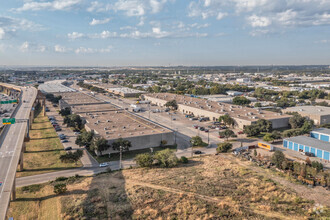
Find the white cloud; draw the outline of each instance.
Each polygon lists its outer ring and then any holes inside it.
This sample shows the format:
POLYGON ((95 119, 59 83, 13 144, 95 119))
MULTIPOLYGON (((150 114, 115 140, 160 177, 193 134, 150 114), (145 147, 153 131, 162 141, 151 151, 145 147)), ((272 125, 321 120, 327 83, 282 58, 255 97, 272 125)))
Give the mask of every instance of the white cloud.
POLYGON ((104 24, 108 23, 111 19, 111 18, 102 19, 100 20, 93 18, 91 22, 89 24, 93 26, 95 25, 104 24))
POLYGON ((94 34, 89 37, 93 38, 99 38, 103 39, 117 37, 117 33, 116 32, 104 31, 98 34, 94 34))
POLYGON ((74 40, 79 38, 83 38, 85 35, 81 33, 75 32, 70 33, 68 34, 68 38, 74 40))
POLYGON ((282 32, 291 28, 316 26, 325 25, 330 25, 330 0, 195 0, 190 2, 188 9, 188 16, 193 17, 199 17, 203 19, 215 18, 220 20, 224 17, 230 15, 245 19, 248 25, 252 28, 252 32, 260 34, 263 33, 282 32))
POLYGON ((270 19, 266 17, 260 17, 256 15, 253 15, 248 18, 249 22, 252 27, 266 27, 270 25, 271 23, 270 19))
POLYGON ((40 44, 30 43, 26 41, 18 48, 23 52, 45 52, 46 50, 46 46, 40 44))
POLYGON ((100 53, 107 53, 111 52, 112 46, 108 46, 107 48, 103 48, 99 49, 90 48, 80 47, 75 50, 75 53, 78 54, 85 54, 100 53))
POLYGON ((67 48, 63 46, 59 45, 55 45, 54 47, 54 51, 60 53, 64 53, 68 52, 72 50, 71 48, 67 48))
POLYGON ((216 18, 217 20, 221 20, 222 19, 228 15, 227 13, 219 12, 216 18))
POLYGON ((0 40, 2 40, 4 38, 5 34, 5 33, 4 29, 0 27, 0 40))
POLYGON ((22 7, 15 10, 18 11, 30 11, 49 10, 68 10, 73 8, 73 6, 75 6, 81 3, 83 1, 81 0, 56 0, 52 1, 40 1, 42 2, 33 1, 24 3, 22 7))

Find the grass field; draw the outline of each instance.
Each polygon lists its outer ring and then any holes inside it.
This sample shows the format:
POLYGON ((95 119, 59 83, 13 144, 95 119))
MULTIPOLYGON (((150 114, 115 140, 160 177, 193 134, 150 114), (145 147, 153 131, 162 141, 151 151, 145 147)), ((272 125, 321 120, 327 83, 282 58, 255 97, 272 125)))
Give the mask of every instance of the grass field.
POLYGON ((60 154, 65 154, 63 147, 53 127, 46 116, 42 116, 41 114, 38 114, 33 123, 30 132, 30 141, 26 143, 26 151, 24 154, 24 170, 21 172, 17 170, 17 177, 29 176, 43 173, 59 171, 65 169, 80 167, 82 165, 80 161, 77 164, 73 163, 62 163, 59 158, 60 154))
MULTIPOLYGON (((110 159, 108 154, 106 155, 101 156, 97 157, 95 153, 96 152, 93 152, 89 151, 98 162, 100 163, 112 161, 118 161, 120 158, 120 153, 111 153, 110 159)), ((147 149, 143 149, 131 151, 127 151, 122 153, 122 159, 125 160, 131 159, 135 158, 136 155, 146 153, 151 153, 150 148, 145 148, 147 149)), ((154 153, 158 151, 164 150, 164 149, 168 148, 174 151, 178 148, 175 146, 167 146, 165 147, 153 147, 153 151, 154 153)))
POLYGON ((215 156, 206 156, 193 159, 187 164, 172 169, 160 168, 146 169, 138 168, 102 174, 92 177, 84 177, 73 183, 68 185, 68 191, 60 196, 54 195, 51 184, 40 185, 18 189, 17 195, 18 199, 10 204, 9 215, 17 219, 147 219, 291 219, 313 219, 330 215, 329 209, 324 207, 322 213, 318 214, 313 211, 314 205, 312 201, 308 201, 285 189, 271 180, 264 177, 230 160, 215 156))

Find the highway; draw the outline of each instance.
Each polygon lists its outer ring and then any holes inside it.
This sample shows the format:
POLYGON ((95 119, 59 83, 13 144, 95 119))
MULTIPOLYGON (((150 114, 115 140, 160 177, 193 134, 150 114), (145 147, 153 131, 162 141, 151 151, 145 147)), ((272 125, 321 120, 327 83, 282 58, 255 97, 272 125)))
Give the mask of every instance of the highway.
MULTIPOLYGON (((25 121, 11 125, 7 125, 2 134, 0 138, 0 182, 2 183, 0 187, 0 220, 5 219, 8 206, 10 201, 12 189, 16 185, 14 185, 17 167, 19 162, 21 152, 27 127, 27 122, 25 121)), ((32 107, 37 95, 37 90, 32 87, 26 89, 22 88, 21 100, 25 100, 25 102, 20 102, 13 116, 17 119, 28 119, 32 107)))

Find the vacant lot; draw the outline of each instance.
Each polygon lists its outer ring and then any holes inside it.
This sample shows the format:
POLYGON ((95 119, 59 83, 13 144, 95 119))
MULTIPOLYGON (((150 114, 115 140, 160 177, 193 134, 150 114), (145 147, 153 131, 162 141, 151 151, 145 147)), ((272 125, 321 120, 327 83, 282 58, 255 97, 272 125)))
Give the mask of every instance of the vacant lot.
POLYGON ((61 196, 54 195, 51 184, 40 185, 18 190, 18 200, 10 204, 9 216, 13 216, 17 219, 148 219, 287 219, 304 219, 325 216, 330 214, 327 208, 323 208, 323 212, 319 214, 313 212, 314 202, 302 199, 294 193, 287 190, 270 180, 219 156, 208 156, 192 160, 187 164, 175 168, 133 169, 103 174, 97 176, 78 179, 75 183, 69 184, 67 193, 61 196))
POLYGON ((26 143, 26 151, 24 154, 24 171, 21 172, 17 171, 17 177, 27 176, 50 172, 52 172, 71 168, 80 167, 81 165, 80 160, 77 165, 73 163, 62 163, 59 159, 60 154, 65 154, 63 147, 53 127, 46 116, 42 116, 39 114, 35 119, 32 125, 32 130, 30 130, 30 141, 26 143))

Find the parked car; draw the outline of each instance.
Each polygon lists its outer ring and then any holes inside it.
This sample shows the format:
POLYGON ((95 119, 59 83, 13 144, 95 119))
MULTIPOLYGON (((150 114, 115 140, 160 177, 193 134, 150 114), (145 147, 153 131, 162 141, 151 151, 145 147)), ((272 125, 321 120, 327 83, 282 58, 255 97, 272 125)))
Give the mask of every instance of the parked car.
POLYGON ((219 134, 219 138, 224 138, 224 136, 220 135, 219 134))
POLYGON ((75 135, 80 135, 82 133, 78 132, 74 132, 75 135))
POLYGON ((202 152, 203 151, 198 150, 194 151, 194 154, 202 154, 202 152))
POLYGON ((106 167, 110 165, 110 163, 107 162, 99 164, 99 167, 106 167))
POLYGON ((72 150, 72 147, 67 147, 63 150, 67 151, 72 150))
POLYGON ((194 117, 192 118, 191 118, 188 120, 195 121, 193 120, 198 120, 198 118, 194 117))
POLYGON ((62 129, 58 127, 56 128, 55 129, 56 132, 61 131, 62 131, 62 129))
POLYGON ((203 127, 199 127, 199 130, 204 131, 206 129, 203 127))
POLYGON ((207 133, 210 131, 207 129, 203 130, 207 133))
POLYGON ((65 143, 69 142, 69 141, 65 139, 61 141, 61 143, 65 143))
POLYGON ((60 138, 59 136, 60 140, 65 140, 66 138, 66 136, 60 136, 60 138))
POLYGON ((236 134, 244 134, 244 132, 242 131, 240 131, 236 134))
POLYGON ((194 128, 197 129, 200 127, 197 125, 193 125, 194 128))
POLYGON ((53 107, 58 107, 58 105, 54 104, 53 103, 53 107))

